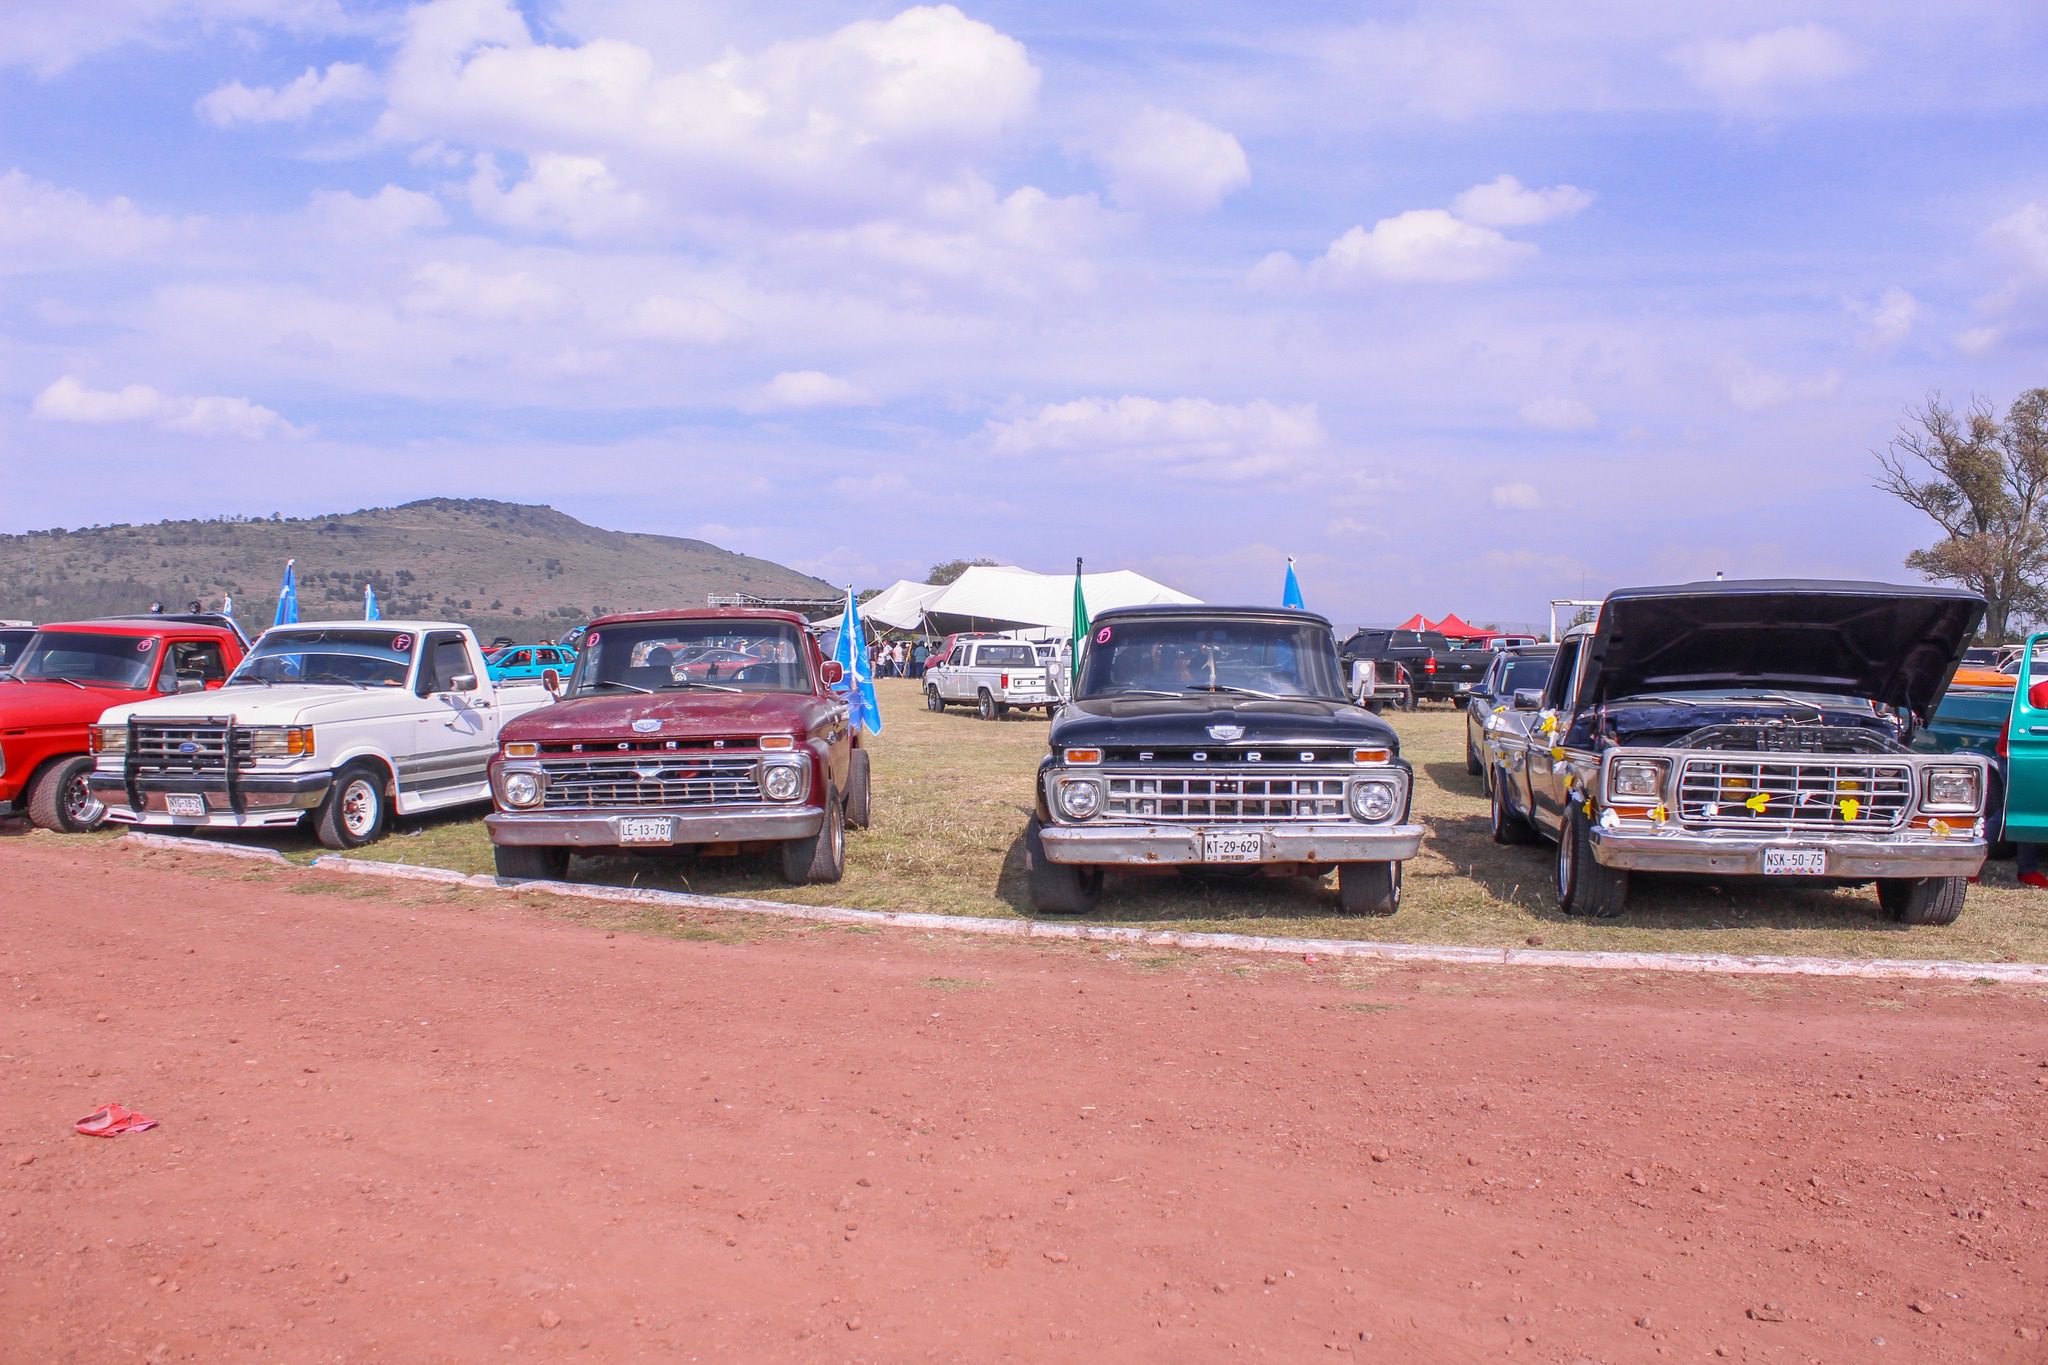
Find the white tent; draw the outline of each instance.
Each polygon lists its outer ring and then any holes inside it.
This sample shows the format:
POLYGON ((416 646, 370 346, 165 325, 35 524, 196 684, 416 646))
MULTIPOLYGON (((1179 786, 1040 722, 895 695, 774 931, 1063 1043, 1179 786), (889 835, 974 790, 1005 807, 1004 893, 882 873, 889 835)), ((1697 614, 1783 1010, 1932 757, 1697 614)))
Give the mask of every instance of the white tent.
POLYGON ((906 631, 917 628, 928 605, 946 591, 946 585, 924 584, 901 580, 858 606, 863 621, 906 631))
MULTIPOLYGON (((1040 574, 1014 566, 974 566, 952 584, 941 587, 900 581, 860 606, 863 619, 907 631, 923 626, 936 634, 979 629, 1003 631, 1041 638, 1065 638, 1071 630, 1073 587, 1072 574, 1040 574)), ((1199 601, 1131 570, 1083 574, 1083 590, 1091 613, 1122 606, 1199 601)))

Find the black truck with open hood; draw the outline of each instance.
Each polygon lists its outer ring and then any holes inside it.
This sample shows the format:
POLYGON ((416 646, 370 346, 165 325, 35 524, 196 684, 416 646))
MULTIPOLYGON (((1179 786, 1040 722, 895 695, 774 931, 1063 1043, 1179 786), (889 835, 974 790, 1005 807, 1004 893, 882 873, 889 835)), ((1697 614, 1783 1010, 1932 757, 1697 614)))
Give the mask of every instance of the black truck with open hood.
POLYGON ((1914 753, 1907 745, 1938 703, 1984 613, 1983 600, 1967 592, 1920 586, 1801 580, 1718 581, 1620 590, 1606 599, 1595 622, 1567 633, 1546 689, 1516 697, 1516 706, 1536 712, 1525 739, 1496 746, 1492 821, 1495 840, 1509 844, 1546 837, 1557 842, 1557 891, 1564 912, 1609 917, 1623 909, 1631 870, 1876 882, 1884 912, 1907 923, 1948 923, 1960 913, 1966 880, 1983 864, 1987 773, 1979 757, 1914 753))

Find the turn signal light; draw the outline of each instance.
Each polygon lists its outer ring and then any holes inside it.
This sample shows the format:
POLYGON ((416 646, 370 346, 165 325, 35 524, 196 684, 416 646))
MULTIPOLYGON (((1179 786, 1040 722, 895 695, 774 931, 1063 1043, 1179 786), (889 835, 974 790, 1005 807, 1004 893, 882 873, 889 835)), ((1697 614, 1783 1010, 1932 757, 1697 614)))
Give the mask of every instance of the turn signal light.
POLYGON ((760 749, 764 751, 789 751, 793 749, 794 745, 793 737, 788 735, 771 735, 762 737, 759 744, 760 749))
POLYGON ((537 743, 529 742, 515 742, 504 745, 504 755, 508 758, 534 758, 538 756, 539 748, 537 743))
POLYGON ((1391 756, 1389 750, 1382 748, 1357 748, 1352 751, 1352 761, 1356 763, 1380 763, 1388 761, 1391 756))
POLYGON ((1066 763, 1077 765, 1092 765, 1101 763, 1102 751, 1098 748, 1070 748, 1065 751, 1066 763))

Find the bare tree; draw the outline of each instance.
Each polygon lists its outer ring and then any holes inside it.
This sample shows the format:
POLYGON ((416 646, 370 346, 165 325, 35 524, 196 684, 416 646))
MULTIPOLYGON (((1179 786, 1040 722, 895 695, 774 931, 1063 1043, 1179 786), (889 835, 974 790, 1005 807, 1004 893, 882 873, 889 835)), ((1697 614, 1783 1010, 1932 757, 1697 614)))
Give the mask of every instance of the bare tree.
POLYGON ((1921 410, 1910 410, 1886 451, 1873 452, 1883 470, 1875 486, 1928 515, 1943 532, 1939 542, 1908 554, 1905 565, 1932 580, 1956 583, 1978 592, 1987 602, 1986 639, 2004 641, 2016 619, 2039 616, 2048 604, 2048 420, 2048 388, 2023 392, 2001 421, 1987 401, 1973 397, 1966 411, 1958 412, 1933 394, 1921 410))

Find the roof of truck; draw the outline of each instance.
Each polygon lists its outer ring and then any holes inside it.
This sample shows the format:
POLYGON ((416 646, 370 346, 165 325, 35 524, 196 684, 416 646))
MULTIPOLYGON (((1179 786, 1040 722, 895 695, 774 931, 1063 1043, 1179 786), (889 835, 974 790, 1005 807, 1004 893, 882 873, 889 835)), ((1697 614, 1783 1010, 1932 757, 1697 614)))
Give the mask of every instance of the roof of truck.
POLYGON ((772 622, 791 625, 800 629, 808 627, 809 621, 798 613, 779 609, 750 607, 702 607, 610 614, 596 618, 589 623, 589 629, 628 623, 680 620, 720 620, 772 622))

